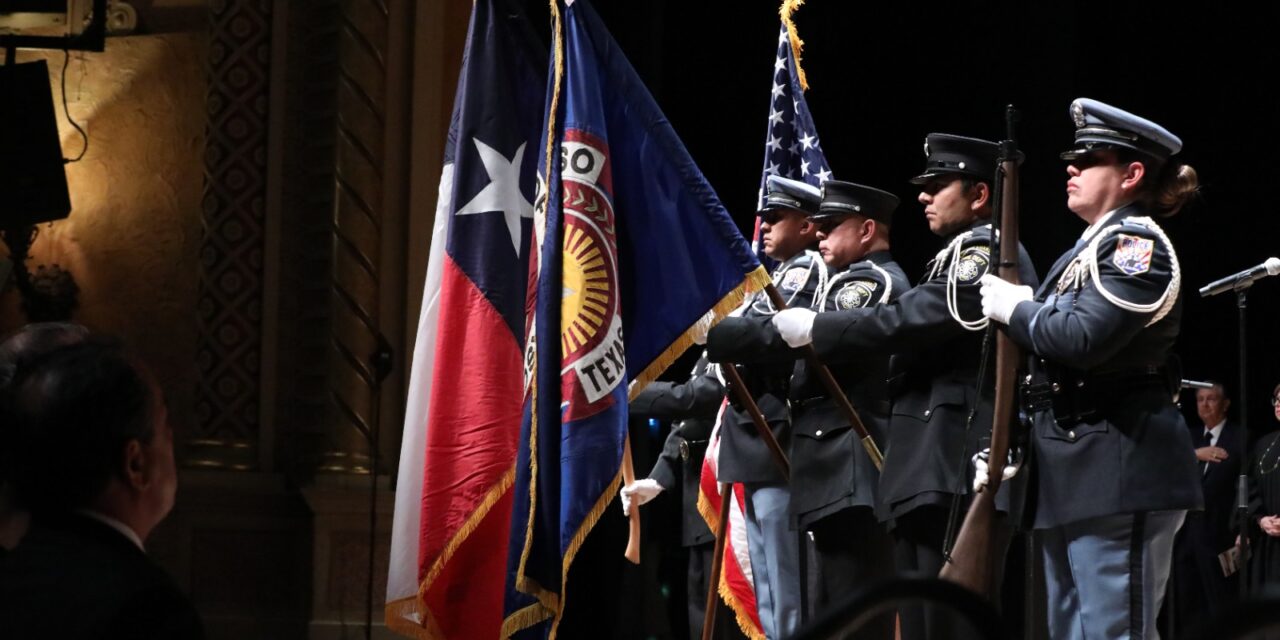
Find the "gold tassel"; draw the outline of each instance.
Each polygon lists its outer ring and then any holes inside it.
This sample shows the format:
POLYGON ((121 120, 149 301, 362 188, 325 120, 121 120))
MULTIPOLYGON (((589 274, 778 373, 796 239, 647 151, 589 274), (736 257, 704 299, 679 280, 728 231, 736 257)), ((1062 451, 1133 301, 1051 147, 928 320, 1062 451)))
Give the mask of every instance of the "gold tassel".
POLYGON ((792 14, 803 4, 805 0, 784 0, 779 11, 780 16, 787 29, 797 72, 798 80, 802 90, 807 91, 809 87, 805 73, 801 66, 801 52, 804 44, 798 35, 796 27, 792 19, 792 14))

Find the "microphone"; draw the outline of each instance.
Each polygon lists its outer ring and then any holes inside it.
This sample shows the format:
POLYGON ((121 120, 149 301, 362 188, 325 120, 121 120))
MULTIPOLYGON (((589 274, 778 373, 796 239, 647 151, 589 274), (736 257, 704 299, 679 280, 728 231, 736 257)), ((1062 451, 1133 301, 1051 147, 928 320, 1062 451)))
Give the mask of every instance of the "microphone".
POLYGON ((1210 382, 1200 381, 1196 380, 1182 379, 1180 383, 1180 389, 1212 389, 1215 385, 1210 382))
POLYGON ((1228 291, 1237 291, 1251 286, 1255 280, 1280 274, 1280 259, 1271 257, 1261 264, 1252 268, 1218 280, 1203 287, 1199 290, 1200 297, 1207 297, 1228 291))

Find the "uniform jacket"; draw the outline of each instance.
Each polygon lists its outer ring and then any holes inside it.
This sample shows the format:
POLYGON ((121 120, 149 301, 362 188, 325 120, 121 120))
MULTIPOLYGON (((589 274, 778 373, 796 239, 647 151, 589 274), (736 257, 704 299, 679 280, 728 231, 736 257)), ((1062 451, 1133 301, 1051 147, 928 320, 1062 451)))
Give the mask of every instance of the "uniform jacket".
POLYGON ((715 538, 697 509, 702 463, 715 418, 724 397, 724 388, 704 356, 696 364, 690 378, 683 383, 655 382, 646 387, 630 404, 629 409, 632 416, 675 421, 657 461, 648 476, 666 489, 673 490, 679 487, 682 492, 682 545, 691 546, 711 541, 715 538))
MULTIPOLYGON (((800 528, 844 509, 857 506, 875 508, 880 473, 868 456, 858 436, 805 360, 798 360, 792 384, 792 403, 794 434, 791 450, 792 472, 792 514, 800 528)), ((909 289, 910 283, 902 269, 886 251, 873 253, 833 277, 816 310, 820 313, 829 313, 890 303, 909 289)), ((869 353, 828 366, 877 444, 883 448, 886 442, 890 404, 888 388, 889 355, 880 353, 869 353)))
POLYGON ((1036 494, 1034 527, 1046 528, 1105 515, 1162 510, 1199 509, 1202 504, 1199 473, 1186 425, 1172 398, 1172 388, 1161 379, 1180 326, 1180 272, 1172 245, 1139 204, 1129 204, 1100 219, 1075 247, 1056 262, 1032 301, 1019 303, 1009 322, 1010 337, 1033 354, 1033 382, 1058 385, 1097 410, 1077 421, 1058 407, 1032 412, 1036 494))
MULTIPOLYGON (((782 483, 784 477, 767 446, 759 436, 749 414, 730 405, 722 422, 718 466, 719 482, 782 483)), ((775 341, 760 352, 770 357, 757 358, 748 366, 742 366, 740 370, 756 401, 784 452, 789 450, 791 438, 790 412, 787 402, 790 378, 795 365, 795 356, 775 332, 771 338, 775 341)), ((827 269, 817 251, 806 251, 786 261, 775 270, 773 280, 789 307, 812 308, 818 292, 824 289, 828 279, 827 269)), ((747 353, 734 346, 743 327, 755 327, 761 322, 767 323, 775 310, 760 293, 741 317, 725 319, 708 333, 707 353, 712 362, 735 361, 722 353, 743 355, 747 353)), ((736 402, 731 392, 729 401, 736 402)))
MULTIPOLYGON (((817 315, 813 328, 813 344, 824 361, 834 365, 872 353, 893 354, 891 390, 893 395, 887 442, 882 444, 886 457, 879 484, 879 515, 883 520, 898 516, 922 505, 948 505, 952 493, 970 493, 969 457, 984 446, 990 432, 993 391, 987 383, 980 399, 977 394, 977 378, 984 326, 978 280, 990 267, 990 226, 981 220, 951 236, 919 284, 890 304, 817 315), (965 429, 969 412, 976 404, 977 412, 971 428, 965 429)), ((1033 287, 1038 281, 1026 252, 1019 246, 1021 279, 1033 287)))

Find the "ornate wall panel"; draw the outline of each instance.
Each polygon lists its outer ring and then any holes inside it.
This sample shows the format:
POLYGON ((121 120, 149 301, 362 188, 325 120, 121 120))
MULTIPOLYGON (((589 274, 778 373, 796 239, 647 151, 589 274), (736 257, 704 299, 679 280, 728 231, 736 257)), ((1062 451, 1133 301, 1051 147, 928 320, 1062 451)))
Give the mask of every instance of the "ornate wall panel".
POLYGON ((200 332, 197 356, 200 377, 195 406, 197 421, 195 438, 189 443, 186 463, 195 466, 250 469, 257 465, 260 399, 260 373, 265 211, 269 63, 272 2, 265 0, 216 0, 210 3, 211 20, 203 214, 205 234, 200 253, 201 273, 198 311, 200 332))

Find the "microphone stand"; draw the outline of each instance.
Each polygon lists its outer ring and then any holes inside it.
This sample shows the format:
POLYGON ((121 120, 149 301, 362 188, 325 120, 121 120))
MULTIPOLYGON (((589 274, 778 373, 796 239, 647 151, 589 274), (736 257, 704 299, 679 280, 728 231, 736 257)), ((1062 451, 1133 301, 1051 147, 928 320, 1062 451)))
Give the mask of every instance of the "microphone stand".
MULTIPOLYGON (((1236 294, 1238 322, 1239 397, 1241 437, 1243 447, 1242 454, 1241 472, 1237 479, 1236 494, 1236 514, 1239 525, 1241 545, 1238 560, 1238 571, 1239 597, 1243 599, 1248 595, 1248 567, 1249 542, 1247 526, 1249 511, 1249 435, 1248 418, 1250 407, 1248 399, 1247 294, 1255 280, 1240 277, 1232 289, 1236 294)), ((1202 298, 1215 294, 1207 291, 1208 286, 1200 290, 1202 298)))
POLYGON ((1247 367, 1247 294, 1252 282, 1236 287, 1238 326, 1239 372, 1239 415, 1241 431, 1242 457, 1236 491, 1236 509, 1241 543, 1238 560, 1239 597, 1243 599, 1248 595, 1249 551, 1249 539, 1247 525, 1249 513, 1249 489, 1248 485, 1249 461, 1248 451, 1250 444, 1248 421, 1250 406, 1248 402, 1247 367))

